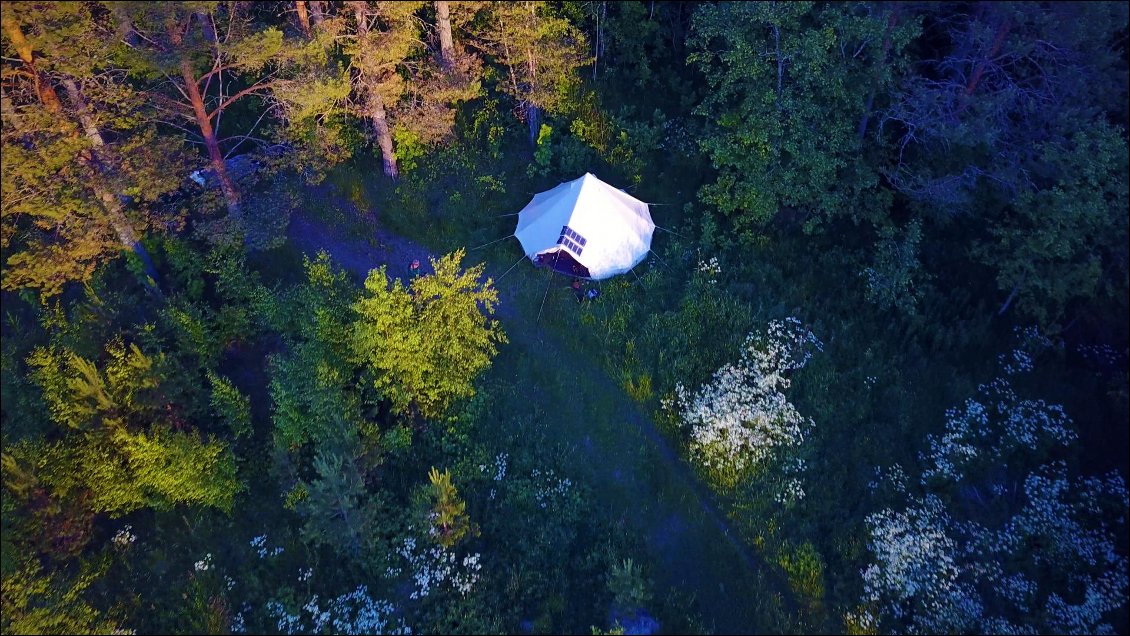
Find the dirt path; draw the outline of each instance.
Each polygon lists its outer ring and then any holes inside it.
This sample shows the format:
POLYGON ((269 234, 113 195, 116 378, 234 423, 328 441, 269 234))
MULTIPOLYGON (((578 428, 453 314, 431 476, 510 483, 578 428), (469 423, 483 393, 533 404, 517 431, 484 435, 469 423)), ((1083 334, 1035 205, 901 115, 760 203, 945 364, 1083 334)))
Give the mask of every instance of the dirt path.
MULTIPOLYGON (((585 476, 610 517, 641 531, 654 558, 656 583, 680 588, 693 595, 707 627, 718 633, 763 633, 769 630, 787 628, 795 614, 795 603, 781 569, 765 563, 738 540, 710 495, 672 449, 650 420, 595 361, 575 355, 546 326, 554 317, 543 315, 541 327, 527 319, 539 311, 540 294, 530 294, 531 274, 510 275, 498 285, 501 299, 499 316, 510 339, 497 358, 487 380, 500 383, 517 395, 527 396, 524 404, 499 406, 514 424, 512 435, 535 435, 568 449, 567 463, 585 476), (541 365, 536 360, 568 360, 570 373, 585 376, 587 390, 580 395, 555 364, 541 365)), ((386 264, 389 276, 407 279, 411 261, 418 258, 426 274, 431 251, 407 239, 378 229, 370 242, 344 236, 344 230, 296 214, 287 232, 292 243, 311 256, 321 249, 327 251, 336 262, 362 280, 369 270, 386 264)), ((497 279, 502 272, 488 266, 488 273, 497 279)))

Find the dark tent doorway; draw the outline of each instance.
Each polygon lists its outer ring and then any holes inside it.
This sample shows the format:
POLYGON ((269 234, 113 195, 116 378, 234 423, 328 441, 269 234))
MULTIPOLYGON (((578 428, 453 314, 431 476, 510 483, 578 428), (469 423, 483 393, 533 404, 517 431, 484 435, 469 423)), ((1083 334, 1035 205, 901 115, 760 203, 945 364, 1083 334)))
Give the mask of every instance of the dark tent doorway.
POLYGON ((536 263, 541 266, 547 267, 556 272, 567 276, 587 279, 592 278, 587 267, 577 261, 566 249, 560 248, 559 249, 538 254, 536 258, 536 263))

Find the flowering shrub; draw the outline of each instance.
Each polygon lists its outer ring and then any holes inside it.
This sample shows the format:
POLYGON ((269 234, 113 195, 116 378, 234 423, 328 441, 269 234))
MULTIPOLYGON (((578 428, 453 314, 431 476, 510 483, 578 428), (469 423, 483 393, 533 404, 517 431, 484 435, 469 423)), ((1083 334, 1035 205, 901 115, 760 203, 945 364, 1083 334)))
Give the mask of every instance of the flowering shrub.
POLYGON ((111 541, 115 547, 121 550, 124 550, 130 547, 137 539, 137 535, 132 532, 132 525, 126 524, 122 529, 118 530, 112 538, 111 541))
POLYGON ((697 267, 697 272, 705 274, 707 281, 711 284, 716 284, 717 282, 716 276, 721 273, 722 270, 717 257, 712 257, 708 260, 700 260, 697 267))
POLYGON ((194 563, 194 571, 200 572, 207 571, 213 567, 212 558, 212 553, 207 553, 204 558, 194 563))
POLYGON ((957 544, 946 532, 950 522, 946 511, 938 497, 929 496, 901 513, 888 509, 868 516, 866 521, 871 533, 871 548, 876 561, 863 570, 865 600, 880 604, 889 616, 897 620, 906 618, 912 622, 911 632, 955 633, 968 631, 980 609, 972 601, 973 595, 959 579, 960 571, 956 562, 957 544))
MULTIPOLYGON (((282 603, 276 600, 269 601, 266 605, 267 614, 277 621, 276 626, 279 632, 287 634, 308 633, 321 633, 328 629, 337 634, 411 634, 410 630, 401 619, 393 617, 395 609, 389 601, 372 599, 366 585, 360 585, 353 591, 331 599, 325 608, 321 607, 318 594, 313 596, 295 613, 291 614, 282 603), (308 623, 304 613, 309 615, 308 623)), ((237 614, 231 631, 238 634, 244 626, 243 611, 237 614)))
POLYGON ((682 420, 691 430, 690 446, 693 457, 708 469, 724 474, 735 474, 766 460, 775 448, 799 445, 814 422, 800 414, 784 395, 791 383, 787 372, 802 368, 812 356, 813 350, 822 350, 822 343, 794 317, 772 322, 765 334, 750 334, 738 363, 725 365, 714 373, 713 380, 691 395, 681 384, 676 387, 676 402, 666 406, 677 406, 682 420))
MULTIPOLYGON (((852 629, 863 625, 913 633, 1112 633, 1113 627, 1103 619, 1127 603, 1128 558, 1116 551, 1116 537, 1125 537, 1129 500, 1124 479, 1115 472, 1103 477, 1069 477, 1065 461, 1045 461, 1049 450, 1070 446, 1077 439, 1073 424, 1059 405, 1018 398, 1006 380, 998 379, 980 388, 981 395, 946 413, 945 433, 929 437, 930 450, 922 454, 921 495, 909 493, 905 473, 897 465, 879 479, 906 498, 906 510, 884 509, 867 517, 873 561, 862 571, 866 605, 845 618, 852 629)), ((1015 363, 1024 357, 1008 356, 1001 360, 1006 375, 1020 371, 1015 363)))
POLYGON ((1019 457, 1054 446, 1066 446, 1075 441, 1077 436, 1070 420, 1060 405, 1048 404, 1042 400, 1021 400, 1006 380, 997 379, 980 387, 981 398, 967 400, 964 405, 946 411, 945 432, 940 436, 928 435, 930 451, 920 456, 926 466, 922 474, 923 485, 936 480, 959 480, 975 465, 980 468, 1019 461, 1019 457))
MULTIPOLYGON (((441 546, 434 546, 417 551, 417 541, 409 536, 396 551, 407 563, 415 589, 410 595, 411 599, 416 600, 426 598, 433 590, 445 583, 464 597, 472 590, 480 575, 481 566, 478 553, 458 559, 455 553, 441 546)), ((389 568, 386 574, 391 577, 401 573, 400 568, 389 568)))

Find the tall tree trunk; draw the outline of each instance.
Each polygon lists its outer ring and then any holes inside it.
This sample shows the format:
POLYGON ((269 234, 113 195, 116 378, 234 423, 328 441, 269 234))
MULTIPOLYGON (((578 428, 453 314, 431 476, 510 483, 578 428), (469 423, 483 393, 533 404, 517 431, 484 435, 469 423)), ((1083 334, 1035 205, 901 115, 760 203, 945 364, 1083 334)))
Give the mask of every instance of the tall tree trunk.
POLYGON ((18 22, 10 13, 3 13, 0 21, 4 30, 8 35, 20 58, 32 76, 38 99, 50 112, 58 114, 62 112, 62 107, 54 88, 48 80, 40 74, 34 63, 33 50, 31 45, 26 39, 18 22))
POLYGON ((965 88, 964 94, 967 98, 973 94, 981 80, 986 68, 999 52, 1005 38, 1010 30, 1011 25, 1009 19, 1005 18, 999 26, 991 48, 983 58, 979 61, 969 79, 965 88))
POLYGON ((891 34, 899 19, 899 8, 897 4, 893 4, 885 29, 882 47, 882 54, 876 71, 872 80, 872 84, 865 105, 864 111, 857 128, 857 137, 862 142, 865 136, 868 126, 874 101, 879 84, 879 77, 886 65, 892 43, 891 34))
POLYGON ((324 2, 321 0, 310 0, 310 16, 315 27, 321 25, 325 18, 325 13, 324 2))
POLYGON ((373 126, 382 155, 383 172, 390 178, 394 180, 398 179, 398 171, 391 132, 383 102, 375 87, 366 87, 366 114, 372 122, 373 126))
POLYGON ((537 141, 540 134, 541 122, 540 110, 537 106, 528 103, 526 106, 526 115, 529 132, 530 143, 536 146, 537 141))
MULTIPOLYGON (((104 141, 74 79, 66 78, 63 83, 86 135, 93 147, 89 154, 80 155, 80 160, 91 173, 90 185, 106 211, 109 220, 123 246, 133 251, 142 264, 149 279, 146 287, 157 296, 161 295, 157 282, 157 272, 147 251, 138 239, 123 210, 121 200, 106 184, 105 168, 98 155, 99 149, 104 147, 104 141)), ((4 14, 2 20, 2 26, 16 48, 18 54, 32 75, 38 97, 48 112, 61 116, 63 112, 62 105, 54 88, 46 78, 42 77, 34 65, 33 50, 18 24, 10 14, 4 14)))
POLYGON ((239 220, 241 215, 240 195, 228 172, 213 128, 207 113, 199 87, 192 71, 191 62, 187 60, 181 60, 181 71, 186 91, 191 101, 196 121, 207 149, 212 167, 219 180, 229 214, 234 220, 239 220))
POLYGON ((451 26, 449 4, 446 0, 435 0, 435 6, 437 17, 437 25, 439 34, 441 58, 441 63, 445 71, 450 71, 454 67, 455 57, 454 47, 451 26))
MULTIPOLYGON (((373 77, 365 69, 365 61, 361 62, 360 81, 365 94, 364 115, 371 120, 376 138, 382 154, 383 172, 391 179, 396 180, 398 176, 398 171, 391 132, 385 107, 373 77)), ((358 35, 363 38, 368 34, 368 6, 366 2, 352 2, 352 6, 357 24, 358 35)))
POLYGON ((307 39, 311 38, 311 29, 310 18, 307 9, 305 0, 295 0, 294 4, 296 10, 300 28, 307 39))
POLYGON ((604 25, 606 18, 607 1, 602 0, 598 9, 594 7, 593 14, 595 22, 594 37, 594 55, 592 80, 596 81, 598 74, 598 67, 601 55, 604 48, 604 25))
MULTIPOLYGON (((526 109, 527 122, 529 127, 529 137, 531 145, 536 145, 540 130, 541 117, 539 108, 531 102, 527 102, 526 109)), ((526 52, 529 77, 530 90, 533 91, 537 81, 537 59, 533 50, 528 48, 526 52)))
POLYGON ((157 271, 148 252, 138 238, 124 212, 121 200, 107 184, 108 178, 104 152, 104 140, 85 101, 74 79, 68 77, 62 80, 63 85, 79 119, 86 137, 94 147, 88 152, 80 155, 80 160, 90 172, 90 186, 102 204, 111 224, 123 245, 134 252, 142 264, 149 279, 146 286, 157 296, 161 295, 157 282, 157 271))

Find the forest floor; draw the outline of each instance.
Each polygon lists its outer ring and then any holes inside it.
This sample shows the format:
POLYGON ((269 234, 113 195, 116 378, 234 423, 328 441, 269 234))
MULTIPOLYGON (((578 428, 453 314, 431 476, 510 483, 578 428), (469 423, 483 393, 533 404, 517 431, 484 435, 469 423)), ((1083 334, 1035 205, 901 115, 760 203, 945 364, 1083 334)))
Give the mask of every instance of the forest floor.
MULTIPOLYGON (((569 331, 583 328, 579 317, 586 307, 578 303, 565 278, 548 279, 549 274, 526 262, 508 269, 521 254, 516 245, 504 250, 504 257, 487 262, 487 274, 494 278, 501 298, 497 314, 509 339, 480 383, 492 395, 487 414, 499 423, 500 433, 516 444, 544 443, 561 454, 562 464, 576 469, 569 477, 588 485, 612 522, 640 533, 651 554, 649 572, 660 589, 670 586, 692 600, 706 628, 716 633, 762 633, 776 625, 796 625, 795 602, 782 569, 759 558, 736 538, 711 496, 666 441, 647 414, 600 365, 593 353, 577 349, 569 331)), ((358 232, 358 223, 296 212, 288 229, 288 239, 309 257, 324 249, 335 262, 362 280, 370 270, 385 265, 390 278, 408 279, 411 260, 419 259, 423 274, 431 271, 428 258, 438 255, 419 243, 363 222, 366 232, 358 232)), ((465 267, 486 259, 482 252, 466 257, 465 267)), ((352 205, 336 196, 335 207, 352 205)))

